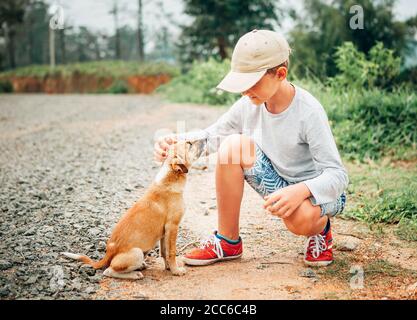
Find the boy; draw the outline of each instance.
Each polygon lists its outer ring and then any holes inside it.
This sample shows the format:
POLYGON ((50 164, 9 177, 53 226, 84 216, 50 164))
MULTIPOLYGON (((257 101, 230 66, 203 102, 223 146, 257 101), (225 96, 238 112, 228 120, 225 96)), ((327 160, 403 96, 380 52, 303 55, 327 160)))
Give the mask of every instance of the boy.
MULTIPOLYGON (((276 32, 256 29, 240 37, 233 51, 230 71, 216 88, 231 92, 240 92, 242 96, 217 122, 203 131, 209 143, 209 151, 219 150, 216 168, 216 185, 218 216, 218 229, 198 248, 192 250, 185 255, 184 260, 187 265, 206 265, 219 261, 239 258, 242 253, 242 240, 239 235, 239 215, 245 179, 264 199, 264 208, 272 214, 281 218, 288 229, 295 234, 307 236, 304 261, 308 265, 325 266, 333 262, 331 226, 329 218, 343 211, 346 199, 344 192, 348 184, 348 177, 339 154, 324 110, 320 103, 308 92, 288 82, 287 77, 290 48, 286 40, 276 32), (222 141, 218 149, 212 141, 219 136, 222 141)), ((155 159, 162 162, 169 144, 175 143, 178 136, 161 138, 155 145, 155 159)))

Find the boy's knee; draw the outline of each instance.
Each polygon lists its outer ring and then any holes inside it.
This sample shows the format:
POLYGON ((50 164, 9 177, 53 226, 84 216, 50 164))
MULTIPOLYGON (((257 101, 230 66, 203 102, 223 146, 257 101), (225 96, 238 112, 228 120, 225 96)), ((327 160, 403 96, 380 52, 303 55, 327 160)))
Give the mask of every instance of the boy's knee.
POLYGON ((289 218, 283 220, 289 230, 296 235, 311 236, 317 234, 317 223, 320 218, 320 208, 312 206, 309 199, 307 199, 297 208, 289 218))
POLYGON ((244 135, 237 134, 233 134, 225 138, 223 142, 222 142, 218 151, 218 161, 220 165, 227 164, 238 164, 242 166, 242 168, 247 168, 251 167, 254 163, 256 158, 254 142, 248 137, 244 135))

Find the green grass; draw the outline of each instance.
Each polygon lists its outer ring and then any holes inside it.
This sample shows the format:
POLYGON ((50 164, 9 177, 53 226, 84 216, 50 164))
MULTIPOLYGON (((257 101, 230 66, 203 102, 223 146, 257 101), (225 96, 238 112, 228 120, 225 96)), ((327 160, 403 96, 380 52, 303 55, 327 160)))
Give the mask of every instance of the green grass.
POLYGON ((166 97, 170 101, 180 103, 193 103, 215 105, 225 105, 230 106, 239 99, 240 95, 228 93, 221 90, 216 89, 217 85, 230 70, 230 61, 226 60, 222 62, 218 62, 211 58, 210 60, 203 62, 196 61, 188 72, 180 76, 175 78, 167 84, 159 87, 157 91, 166 97))
POLYGON ((393 165, 377 165, 374 163, 369 164, 351 163, 346 162, 350 179, 350 183, 348 189, 348 203, 343 216, 360 220, 370 223, 397 223, 404 218, 417 220, 417 198, 414 191, 417 190, 417 165, 412 165, 406 168, 393 165))
POLYGON ((380 275, 387 277, 410 276, 416 276, 417 272, 413 271, 414 270, 405 269, 397 265, 395 265, 385 260, 381 259, 377 259, 368 264, 364 266, 364 275, 370 277, 380 275))
POLYGON ((403 240, 410 241, 417 241, 417 219, 410 219, 405 218, 401 219, 398 225, 396 232, 397 237, 403 240))
POLYGON ((394 160, 406 160, 417 159, 417 131, 415 125, 417 117, 417 95, 412 91, 405 89, 388 92, 380 90, 370 90, 370 91, 350 89, 339 91, 314 80, 297 80, 293 81, 308 90, 319 100, 326 110, 339 151, 346 159, 364 161, 381 159, 387 156, 394 160))
POLYGON ((395 265, 383 259, 378 259, 372 260, 366 263, 360 263, 355 261, 355 255, 338 252, 333 263, 325 268, 318 269, 317 272, 320 276, 331 278, 335 278, 348 284, 353 275, 350 271, 352 266, 358 265, 362 265, 366 284, 374 285, 378 279, 390 277, 390 278, 401 277, 413 277, 417 276, 417 272, 413 270, 403 268, 398 265, 395 265))
POLYGON ((118 78, 133 75, 152 75, 167 74, 173 77, 179 75, 179 69, 176 67, 166 63, 141 63, 134 61, 123 61, 103 60, 105 61, 100 61, 59 65, 52 69, 47 65, 33 65, 19 68, 5 72, 0 73, 0 78, 13 76, 22 77, 38 77, 42 78, 48 76, 59 75, 64 76, 70 76, 74 74, 94 75, 100 77, 109 77, 118 78))

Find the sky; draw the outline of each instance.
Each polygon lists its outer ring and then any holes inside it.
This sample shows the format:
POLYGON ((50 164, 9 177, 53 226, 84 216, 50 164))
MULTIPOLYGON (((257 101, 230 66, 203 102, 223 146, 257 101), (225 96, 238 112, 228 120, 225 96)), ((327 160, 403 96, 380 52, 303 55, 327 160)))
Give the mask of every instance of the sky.
MULTIPOLYGON (((65 21, 74 26, 87 26, 93 30, 100 31, 110 34, 114 33, 114 22, 113 17, 109 12, 111 9, 114 0, 46 0, 51 4, 59 4, 64 8, 65 21)), ((160 9, 156 4, 162 1, 164 12, 172 14, 173 21, 189 24, 192 20, 183 13, 183 4, 181 0, 143 0, 144 25, 147 29, 147 34, 151 34, 163 26, 167 26, 174 38, 179 35, 180 29, 171 22, 166 20, 160 9)), ((116 0, 122 10, 120 14, 120 21, 121 25, 128 25, 135 29, 137 25, 137 10, 138 0, 116 0)), ((417 0, 398 0, 395 12, 398 19, 402 20, 417 14, 417 0)), ((288 20, 283 22, 282 26, 284 34, 291 29, 292 21, 288 20)), ((291 5, 299 11, 302 7, 303 0, 293 0, 291 5)), ((152 49, 153 45, 151 40, 147 42, 147 51, 152 49)))

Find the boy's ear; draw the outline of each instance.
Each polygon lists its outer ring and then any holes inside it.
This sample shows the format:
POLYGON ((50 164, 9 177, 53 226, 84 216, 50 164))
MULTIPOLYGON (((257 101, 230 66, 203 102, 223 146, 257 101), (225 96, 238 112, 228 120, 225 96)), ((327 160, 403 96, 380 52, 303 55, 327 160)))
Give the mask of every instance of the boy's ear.
POLYGON ((287 67, 283 66, 282 66, 277 69, 277 75, 279 79, 279 80, 283 80, 287 77, 288 71, 287 67))

